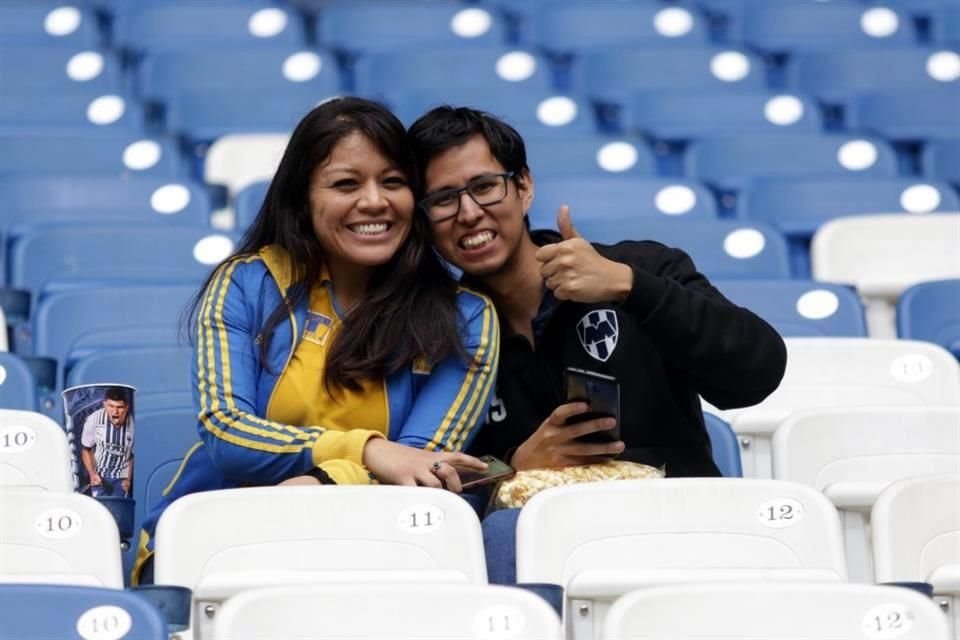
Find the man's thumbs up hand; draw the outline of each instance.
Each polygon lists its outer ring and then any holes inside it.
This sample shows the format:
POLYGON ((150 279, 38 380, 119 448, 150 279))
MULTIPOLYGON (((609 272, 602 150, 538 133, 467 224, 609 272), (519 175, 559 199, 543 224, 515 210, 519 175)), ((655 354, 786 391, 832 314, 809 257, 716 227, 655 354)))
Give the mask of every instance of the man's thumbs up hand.
POLYGON ((633 270, 627 265, 609 260, 600 255, 590 243, 579 235, 573 225, 568 205, 564 205, 558 210, 557 225, 563 241, 541 247, 535 255, 540 264, 540 273, 546 284, 558 299, 587 303, 622 300, 632 288, 633 270))

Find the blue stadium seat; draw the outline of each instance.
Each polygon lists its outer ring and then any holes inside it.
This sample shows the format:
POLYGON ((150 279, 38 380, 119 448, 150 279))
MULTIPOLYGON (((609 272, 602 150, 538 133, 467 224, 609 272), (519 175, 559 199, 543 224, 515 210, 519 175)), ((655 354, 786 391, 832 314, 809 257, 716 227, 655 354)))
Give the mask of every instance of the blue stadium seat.
POLYGON ((923 163, 924 175, 935 178, 946 180, 956 185, 960 185, 960 137, 954 137, 930 141, 925 145, 923 153, 923 163))
POLYGON ((944 0, 943 4, 933 13, 933 39, 938 43, 956 48, 960 48, 960 5, 948 3, 944 0))
POLYGON ((184 335, 183 344, 178 346, 111 349, 94 353, 76 362, 71 368, 66 380, 66 387, 115 381, 136 387, 136 408, 138 420, 145 413, 151 411, 190 408, 192 404, 191 364, 193 359, 193 352, 184 335))
POLYGON ((552 5, 531 17, 529 30, 531 42, 554 54, 573 54, 577 52, 600 48, 639 46, 644 47, 677 46, 684 47, 707 46, 708 34, 705 22, 699 14, 681 6, 668 6, 652 2, 625 2, 618 0, 595 0, 591 2, 563 2, 552 5))
POLYGON ((595 177, 579 177, 569 176, 536 180, 536 196, 529 213, 531 222, 535 227, 554 227, 558 208, 564 204, 568 204, 575 224, 584 219, 598 222, 631 217, 641 217, 661 219, 680 218, 684 220, 708 220, 716 218, 716 206, 712 194, 700 184, 687 180, 672 178, 638 178, 631 176, 608 175, 595 177))
POLYGON ((960 82, 956 84, 919 91, 871 93, 855 96, 846 110, 848 127, 881 135, 890 140, 914 141, 953 135, 960 131, 960 82))
POLYGON ((646 133, 659 139, 686 140, 709 136, 739 133, 801 132, 812 133, 822 130, 821 115, 815 102, 806 97, 765 92, 734 94, 703 93, 699 92, 665 93, 643 91, 631 95, 626 104, 622 121, 627 130, 646 133))
POLYGON ((645 176, 656 176, 656 160, 651 150, 642 139, 631 137, 616 137, 592 135, 570 136, 551 136, 524 136, 528 165, 536 179, 561 176, 582 177, 618 175, 645 176))
POLYGON ((11 44, 32 44, 36 45, 72 47, 76 49, 87 48, 95 48, 101 44, 101 36, 97 23, 96 16, 82 4, 76 5, 53 0, 6 0, 0 7, 0 46, 11 44))
POLYGON ((50 640, 56 638, 122 638, 126 640, 167 640, 167 626, 162 614, 151 604, 134 593, 115 589, 60 585, 20 584, 1 584, 0 589, 0 617, 3 621, 3 637, 20 640, 50 640))
POLYGON ((234 206, 236 217, 236 228, 241 231, 245 230, 252 224, 262 205, 269 186, 269 181, 261 181, 254 183, 243 189, 238 193, 234 202, 234 206))
POLYGON ((481 109, 504 119, 517 129, 525 139, 530 136, 556 136, 566 139, 572 134, 594 133, 597 129, 591 104, 582 97, 520 88, 511 91, 493 92, 486 89, 462 88, 442 88, 399 92, 384 96, 384 101, 405 124, 409 125, 431 108, 442 105, 465 106, 481 109))
POLYGON ((954 279, 921 283, 906 290, 899 299, 897 305, 897 333, 900 338, 933 342, 945 348, 960 360, 960 280, 954 279))
POLYGON ((773 53, 792 53, 810 51, 826 51, 844 48, 906 47, 915 43, 916 35, 910 18, 889 7, 878 7, 850 1, 824 2, 812 2, 808 0, 781 0, 776 2, 762 1, 749 3, 742 15, 744 42, 757 49, 773 53))
POLYGON ((772 326, 784 337, 866 337, 867 333, 863 310, 859 298, 851 289, 838 285, 802 280, 716 280, 712 283, 729 299, 739 306, 745 307, 762 318, 772 326))
POLYGON ((736 435, 728 423, 716 415, 704 413, 704 420, 707 432, 711 442, 713 460, 724 477, 742 477, 742 471, 739 442, 736 435))
POLYGON ((128 176, 124 178, 93 176, 81 177, 0 175, 0 228, 15 236, 20 232, 19 227, 55 223, 79 223, 112 221, 121 225, 162 224, 205 228, 209 226, 210 200, 207 191, 200 185, 147 176, 128 176))
POLYGON ((945 83, 956 83, 960 77, 960 61, 955 61, 956 52, 907 48, 901 49, 873 49, 839 50, 793 55, 786 68, 785 79, 788 87, 810 94, 829 104, 842 104, 856 94, 877 91, 898 91, 909 92, 941 86, 945 83))
MULTIPOLYGON (((30 411, 35 411, 37 407, 37 383, 32 372, 19 356, 11 353, 0 352, 0 408, 30 411)), ((5 327, 0 326, 0 330, 6 330, 5 327)))
POLYGON ((58 93, 54 95, 21 95, 5 94, 0 104, 0 131, 19 134, 35 131, 44 132, 67 132, 75 130, 119 129, 133 133, 143 131, 144 119, 141 106, 124 94, 109 94, 101 95, 96 92, 73 90, 69 93, 58 93))
POLYGON ((184 170, 179 153, 171 142, 162 139, 132 135, 125 131, 84 131, 33 133, 0 133, 0 175, 16 174, 23 175, 90 175, 113 176, 146 175, 171 177, 181 175, 184 170))
MULTIPOLYGON (((761 223, 744 223, 730 220, 686 221, 667 220, 638 216, 626 216, 613 220, 577 216, 574 210, 571 214, 577 231, 585 238, 593 242, 612 244, 624 240, 652 240, 681 249, 691 256, 698 270, 712 279, 766 279, 789 278, 790 272, 786 242, 776 230, 761 223)), ((547 226, 532 220, 533 227, 547 226)), ((555 223, 551 223, 548 228, 555 229, 555 223)))
POLYGON ((78 90, 100 95, 121 93, 124 88, 120 66, 111 54, 96 50, 79 51, 74 48, 46 45, 0 45, 0 90, 5 95, 49 95, 53 93, 70 93, 78 90))
POLYGON ((571 86, 577 91, 597 100, 613 103, 622 102, 632 93, 639 91, 666 92, 670 91, 731 92, 757 91, 766 89, 764 62, 755 55, 742 51, 712 48, 675 49, 653 48, 627 48, 593 52, 577 57, 571 69, 571 86))
POLYGON ((704 181, 717 188, 727 190, 740 190, 749 179, 761 177, 844 176, 892 177, 897 175, 897 161, 893 150, 887 143, 877 139, 838 135, 804 136, 789 134, 758 134, 709 138, 693 142, 686 151, 684 159, 686 176, 704 181))
POLYGON ((150 101, 166 105, 168 126, 176 131, 189 133, 197 139, 207 139, 238 131, 265 131, 288 130, 316 104, 341 92, 341 78, 333 55, 313 51, 273 48, 265 50, 250 49, 236 50, 210 48, 200 51, 180 51, 146 55, 140 70, 140 95, 150 101))
POLYGON ((52 226, 37 228, 23 235, 11 248, 9 258, 9 281, 11 286, 28 290, 38 295, 42 292, 105 283, 187 283, 198 286, 213 267, 232 252, 235 240, 224 234, 211 234, 210 230, 167 226, 144 229, 144 225, 130 225, 93 223, 84 225, 52 226))
POLYGON ((504 47, 455 48, 407 50, 363 56, 357 60, 354 77, 356 93, 368 96, 388 95, 395 92, 422 89, 482 89, 492 92, 514 91, 521 87, 546 93, 552 91, 552 80, 548 61, 534 52, 504 47))
POLYGON ((498 46, 506 43, 505 27, 497 13, 488 11, 481 6, 469 6, 459 2, 441 1, 424 3, 413 0, 392 0, 388 3, 351 0, 335 0, 324 5, 317 18, 316 39, 321 45, 354 55, 378 52, 405 51, 435 47, 454 48, 498 46))
POLYGON ((115 43, 128 50, 140 52, 156 52, 168 50, 201 49, 231 47, 257 48, 262 49, 273 47, 299 48, 305 45, 303 25, 298 14, 283 8, 281 4, 262 0, 214 0, 194 1, 175 0, 164 2, 130 2, 119 5, 114 17, 113 30, 115 43))

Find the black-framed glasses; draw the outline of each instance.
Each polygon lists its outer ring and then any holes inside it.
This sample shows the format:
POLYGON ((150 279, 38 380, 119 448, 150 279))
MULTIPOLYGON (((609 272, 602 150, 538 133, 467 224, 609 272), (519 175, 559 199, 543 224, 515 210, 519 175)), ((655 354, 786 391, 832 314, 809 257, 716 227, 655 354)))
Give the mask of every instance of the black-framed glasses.
POLYGON ((478 206, 487 206, 495 204, 506 198, 508 191, 508 180, 514 176, 514 171, 482 176, 471 181, 463 187, 455 189, 449 189, 436 192, 423 199, 419 205, 431 221, 438 222, 454 217, 459 214, 463 192, 467 194, 478 206))

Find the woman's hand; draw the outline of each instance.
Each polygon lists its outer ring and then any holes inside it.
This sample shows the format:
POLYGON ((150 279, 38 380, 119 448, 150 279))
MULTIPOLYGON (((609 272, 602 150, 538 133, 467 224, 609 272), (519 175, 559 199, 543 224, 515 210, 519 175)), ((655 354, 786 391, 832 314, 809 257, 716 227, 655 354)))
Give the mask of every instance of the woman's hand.
POLYGON ((582 402, 574 402, 558 406, 526 441, 518 447, 510 461, 511 465, 517 470, 584 465, 609 460, 624 450, 624 443, 620 441, 609 443, 584 443, 575 439, 591 433, 612 429, 617 424, 614 418, 599 418, 569 425, 565 424, 568 418, 586 412, 589 408, 587 404, 582 402))
POLYGON ((363 464, 383 484, 444 488, 459 494, 462 489, 456 468, 460 468, 481 471, 487 468, 487 464, 474 457, 460 452, 434 452, 395 443, 382 438, 372 438, 366 443, 363 453, 363 464))

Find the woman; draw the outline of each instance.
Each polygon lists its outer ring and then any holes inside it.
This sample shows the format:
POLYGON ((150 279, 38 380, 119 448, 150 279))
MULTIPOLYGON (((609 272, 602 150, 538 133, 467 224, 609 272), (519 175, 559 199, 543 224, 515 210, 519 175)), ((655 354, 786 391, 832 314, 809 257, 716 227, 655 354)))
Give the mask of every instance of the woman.
POLYGON ((133 581, 152 553, 150 536, 163 509, 176 498, 197 491, 279 483, 400 484, 461 489, 455 466, 484 470, 485 464, 458 451, 468 444, 490 401, 498 356, 498 325, 491 303, 484 296, 459 288, 431 249, 428 220, 414 210, 413 183, 417 175, 401 123, 381 105, 357 98, 341 98, 319 105, 300 122, 293 134, 258 215, 238 250, 208 278, 196 303, 196 355, 193 371, 201 441, 190 450, 173 481, 145 520, 133 581))

